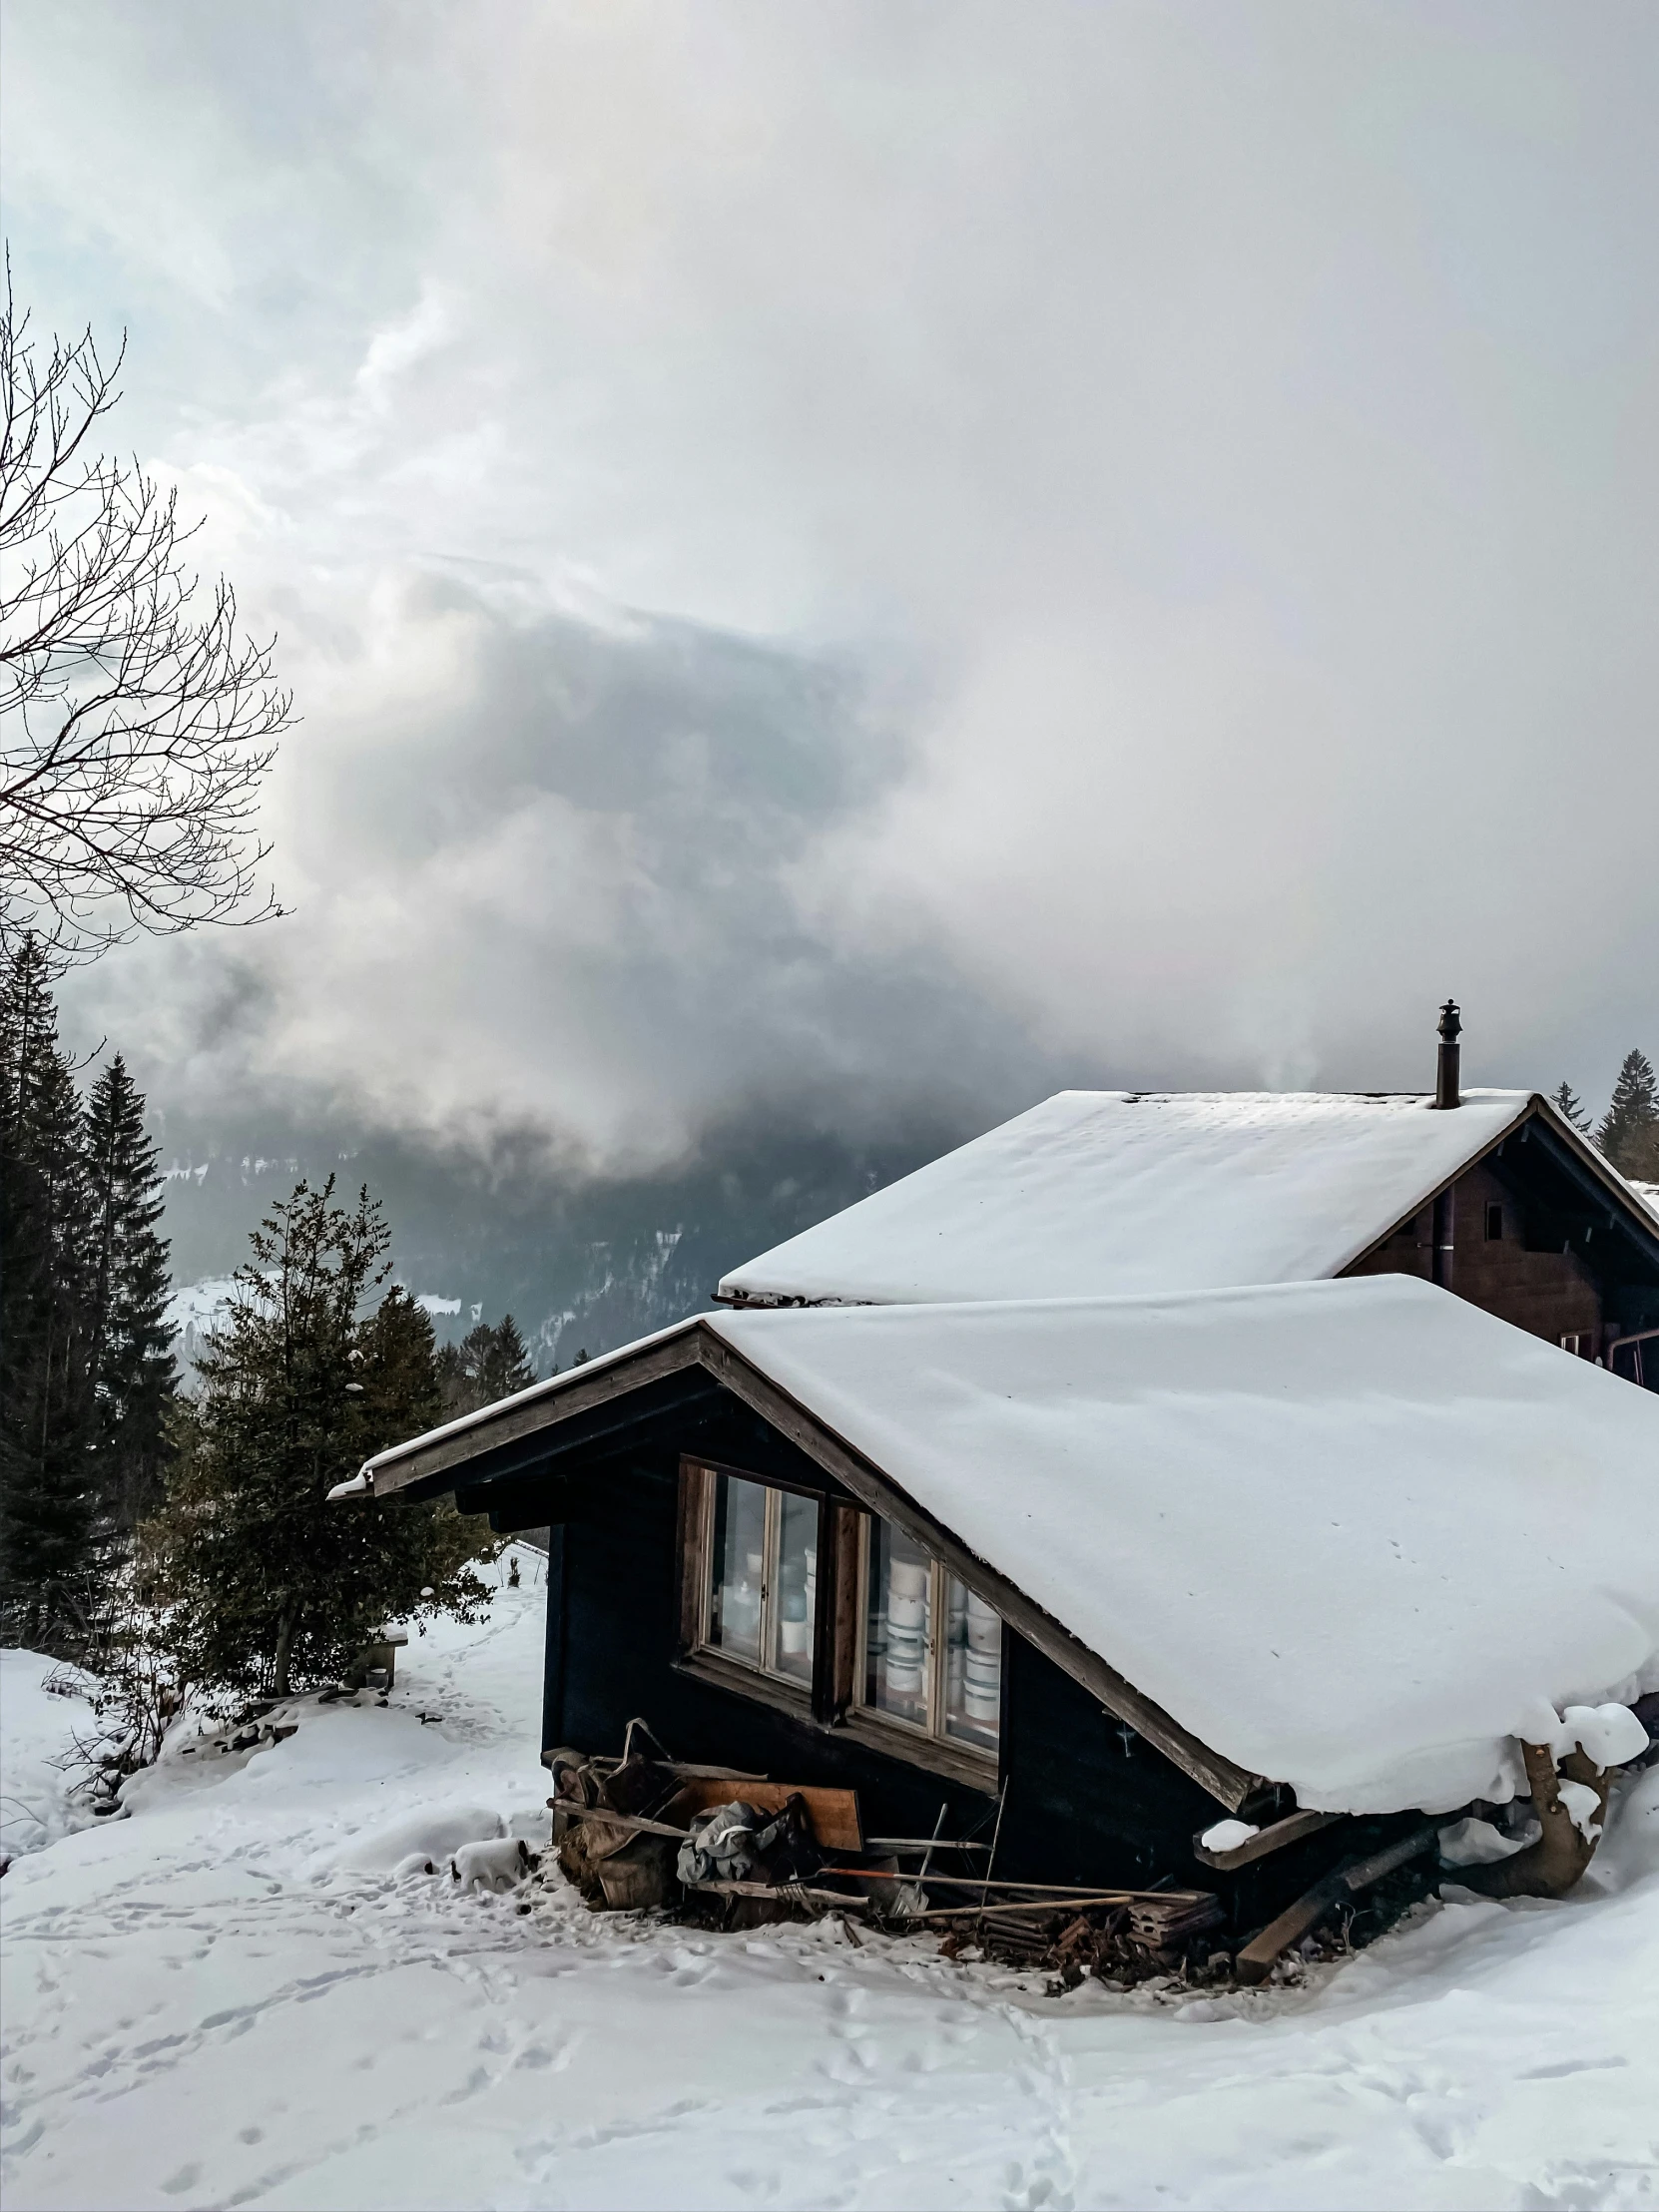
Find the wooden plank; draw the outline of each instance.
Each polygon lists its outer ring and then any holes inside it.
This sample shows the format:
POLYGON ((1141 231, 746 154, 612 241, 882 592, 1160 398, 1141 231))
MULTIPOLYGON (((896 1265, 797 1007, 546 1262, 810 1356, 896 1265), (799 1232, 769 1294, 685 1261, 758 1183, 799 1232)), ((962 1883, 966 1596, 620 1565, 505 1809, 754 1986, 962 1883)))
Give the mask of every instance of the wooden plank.
POLYGON ((1020 1901, 995 1900, 960 1906, 929 1909, 920 1914, 908 1916, 911 1921, 930 1922, 940 1920, 981 1919, 990 1924, 1003 1917, 1030 1917, 1068 1911, 1080 1911, 1125 1901, 1090 1893, 1072 1896, 1062 1895, 1051 1898, 1020 1901))
POLYGON ((938 1838, 872 1838, 866 1839, 865 1849, 872 1853, 913 1854, 926 1854, 934 1852, 987 1852, 990 1847, 983 1842, 967 1841, 954 1841, 938 1838))
POLYGON ((602 1807, 588 1807, 576 1801, 554 1798, 547 1801, 548 1808, 575 1819, 592 1822, 630 1833, 648 1834, 686 1841, 688 1830, 641 1816, 621 1814, 602 1807))
POLYGON ((949 1568, 1041 1652, 1163 1752, 1229 1810, 1235 1810, 1273 1779, 1246 1772, 1202 1743, 922 1509, 860 1452, 819 1421, 802 1403, 702 1324, 701 1359, 713 1375, 867 1505, 949 1568))
POLYGON ((793 1785, 774 1781, 744 1783, 740 1789, 723 1782, 699 1781, 687 1784, 683 1794, 691 1797, 699 1811, 740 1800, 771 1816, 780 1813, 791 1797, 800 1796, 806 1803, 816 1840, 823 1849, 861 1852, 863 1845, 856 1792, 847 1789, 793 1785))
POLYGON ((709 1881, 683 1885, 688 1890, 713 1894, 765 1899, 778 1903, 802 1902, 825 1905, 837 1911, 865 1912, 871 1908, 868 1899, 793 1884, 774 1885, 733 1881, 709 1881))
POLYGON ((1357 1894, 1427 1850, 1436 1841, 1440 1823, 1429 1823, 1369 1857, 1338 1867, 1298 1899, 1236 1954, 1235 1969, 1240 1980, 1252 1985, 1265 1980, 1284 1951, 1314 1929, 1345 1896, 1357 1894))
POLYGON ((1211 1851, 1204 1846, 1201 1835, 1194 1838, 1193 1855, 1203 1864, 1221 1871, 1232 1871, 1254 1862, 1304 1838, 1348 1816, 1340 1814, 1301 1810, 1263 1828, 1244 1844, 1227 1851, 1211 1851))
MULTIPOLYGON (((1080 1887, 1017 1882, 999 1878, 948 1877, 930 1871, 925 1877, 910 1873, 890 1873, 847 1867, 830 1867, 819 1872, 865 1880, 873 1880, 980 1891, 1004 1891, 1039 1900, 1048 1896, 1069 1897, 1077 1894, 1080 1887)), ((1178 1905, 1188 1910, 1211 1898, 1212 1893, 1168 1890, 1140 1891, 1113 1887, 1098 1889, 1085 1893, 1098 1902, 1178 1905)))

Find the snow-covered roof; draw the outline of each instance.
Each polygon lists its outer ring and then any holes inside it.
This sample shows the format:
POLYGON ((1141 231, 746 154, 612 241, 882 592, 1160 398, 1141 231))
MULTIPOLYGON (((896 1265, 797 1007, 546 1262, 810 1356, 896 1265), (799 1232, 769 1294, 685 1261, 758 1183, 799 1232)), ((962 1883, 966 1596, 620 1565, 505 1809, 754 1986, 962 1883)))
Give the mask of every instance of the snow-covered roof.
POLYGON ((1440 1810, 1512 1792, 1515 1737, 1551 1737, 1557 1708, 1659 1689, 1659 1397, 1412 1278, 1390 1276, 1145 1298, 726 1311, 691 1319, 369 1460, 388 1491, 426 1471, 420 1457, 475 1433, 477 1452, 561 1419, 560 1398, 581 1401, 606 1371, 661 1360, 708 1331, 789 1394, 1004 1580, 1212 1751, 1246 1771, 1293 1784, 1303 1805, 1336 1811, 1440 1810))
POLYGON ((1407 1095, 1063 1092, 730 1273, 719 1287, 723 1299, 886 1303, 1091 1297, 1301 1281, 1336 1275, 1502 1135, 1536 1103, 1525 1091, 1473 1090, 1455 1112, 1407 1095))
POLYGON ((1659 1183, 1631 1182, 1629 1186, 1643 1201, 1655 1216, 1659 1218, 1659 1183))
POLYGON ((689 1326, 712 1329, 906 1491, 915 1503, 1205 1744, 1245 1769, 1294 1785, 1301 1804, 1331 1810, 1450 1809, 1473 1798, 1511 1795, 1515 1737, 1550 1738, 1559 1706, 1659 1688, 1659 1398, 1412 1278, 1386 1277, 1137 1300, 731 1312, 689 1326))

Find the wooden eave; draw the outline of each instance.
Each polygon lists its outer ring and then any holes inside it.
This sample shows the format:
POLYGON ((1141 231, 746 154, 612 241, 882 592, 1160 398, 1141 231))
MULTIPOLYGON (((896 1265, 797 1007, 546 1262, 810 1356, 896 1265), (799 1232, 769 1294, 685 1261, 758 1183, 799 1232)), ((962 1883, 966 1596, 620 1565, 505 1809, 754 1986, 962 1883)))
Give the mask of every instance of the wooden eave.
MULTIPOLYGON (((1200 1741, 927 1511, 878 1466, 700 1319, 586 1373, 574 1374, 387 1453, 366 1464, 377 1498, 412 1489, 425 1496, 454 1486, 470 1461, 537 1438, 668 1378, 699 1369, 759 1414, 866 1507, 889 1520, 962 1579, 1026 1640, 1232 1812, 1273 1787, 1272 1779, 1246 1771, 1200 1741)), ((522 1468, 524 1461, 509 1453, 513 1463, 481 1476, 482 1483, 522 1468)))
POLYGON ((1428 1206, 1454 1186, 1470 1169, 1496 1154, 1530 1123, 1537 1121, 1547 1141, 1563 1153, 1576 1181, 1590 1180, 1615 1221, 1638 1248, 1644 1248, 1652 1265, 1659 1271, 1659 1230, 1648 1217, 1648 1210, 1589 1141, 1543 1095, 1534 1093, 1505 1127, 1465 1157, 1455 1170, 1427 1189, 1381 1234, 1335 1272, 1340 1278, 1376 1255, 1428 1206))

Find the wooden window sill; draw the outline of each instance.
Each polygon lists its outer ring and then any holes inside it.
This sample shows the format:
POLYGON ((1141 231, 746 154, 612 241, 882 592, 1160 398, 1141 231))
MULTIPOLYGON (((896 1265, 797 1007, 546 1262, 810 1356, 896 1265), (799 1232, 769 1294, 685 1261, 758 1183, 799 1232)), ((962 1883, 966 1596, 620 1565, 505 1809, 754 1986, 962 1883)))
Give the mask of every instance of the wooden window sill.
MULTIPOLYGON (((999 1784, 998 1762, 993 1756, 960 1744, 927 1736, 887 1721, 866 1709, 854 1708, 833 1725, 833 1733, 850 1738, 860 1746, 995 1798, 999 1784)), ((806 1725, 823 1729, 826 1725, 815 1716, 808 1689, 744 1666, 706 1647, 686 1654, 674 1662, 676 1670, 702 1683, 771 1707, 806 1725)))
POLYGON ((797 1719, 811 1723, 814 1719, 811 1691, 804 1685, 799 1685, 736 1662, 713 1649, 703 1648, 685 1654, 675 1662, 676 1670, 702 1682, 776 1708, 797 1719))
POLYGON ((867 1708, 853 1708, 838 1725, 838 1731, 865 1747, 994 1797, 999 1786, 999 1764, 995 1756, 955 1742, 926 1735, 889 1722, 867 1708))

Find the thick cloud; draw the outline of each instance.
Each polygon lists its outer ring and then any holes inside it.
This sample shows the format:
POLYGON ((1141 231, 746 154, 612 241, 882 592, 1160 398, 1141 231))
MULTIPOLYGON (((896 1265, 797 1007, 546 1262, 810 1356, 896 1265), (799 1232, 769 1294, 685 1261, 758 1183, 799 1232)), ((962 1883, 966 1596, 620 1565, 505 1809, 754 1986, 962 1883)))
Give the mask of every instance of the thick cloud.
POLYGON ((1416 1083, 1437 998, 1465 1000, 1471 1075, 1604 1087, 1619 1052, 1659 1019, 1651 520, 1655 506, 1655 19, 1648 8, 1326 6, 629 6, 123 8, 15 0, 8 12, 8 213, 20 280, 48 318, 133 325, 128 432, 176 473, 260 619, 276 622, 304 714, 269 806, 291 920, 255 935, 122 956, 84 984, 83 1019, 147 1039, 163 1079, 200 1097, 310 1096, 392 1126, 469 1136, 533 1126, 593 1159, 656 1159, 756 1099, 876 1124, 927 1103, 988 1114, 1057 1080, 1416 1083))

